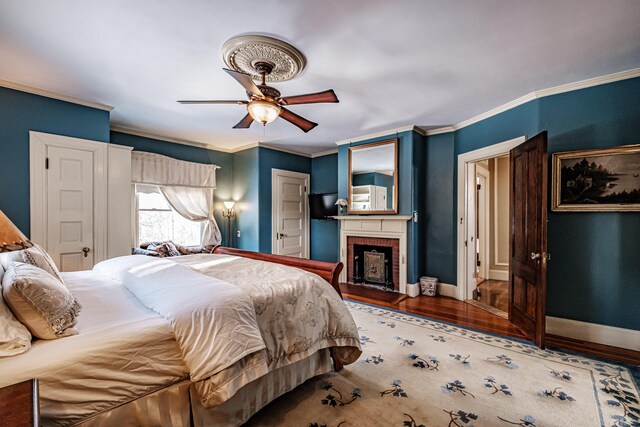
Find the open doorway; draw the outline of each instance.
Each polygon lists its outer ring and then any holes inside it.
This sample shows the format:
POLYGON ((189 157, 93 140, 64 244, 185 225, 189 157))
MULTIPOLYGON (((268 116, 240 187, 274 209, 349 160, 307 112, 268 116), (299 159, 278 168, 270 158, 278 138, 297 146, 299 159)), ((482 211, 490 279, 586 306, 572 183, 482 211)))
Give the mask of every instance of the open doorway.
POLYGON ((504 318, 508 318, 509 284, 508 280, 509 254, 509 155, 502 155, 469 163, 470 175, 475 177, 475 193, 469 201, 474 211, 471 216, 475 219, 471 232, 472 240, 473 259, 469 264, 474 264, 473 279, 470 283, 470 303, 504 318))
POLYGON ((545 301, 547 261, 548 257, 546 224, 547 218, 547 133, 543 132, 528 140, 523 136, 458 155, 457 164, 458 200, 458 222, 457 245, 458 284, 456 294, 456 299, 478 304, 472 293, 478 288, 478 255, 483 245, 475 243, 479 238, 477 217, 480 205, 475 203, 478 196, 476 164, 481 161, 509 155, 509 179, 506 184, 509 188, 508 273, 509 289, 508 294, 508 320, 539 346, 544 349, 545 333, 545 301))
POLYGON ((458 267, 458 298, 505 318, 509 317, 509 282, 510 228, 509 197, 510 166, 509 151, 526 140, 524 136, 487 147, 458 155, 458 267))

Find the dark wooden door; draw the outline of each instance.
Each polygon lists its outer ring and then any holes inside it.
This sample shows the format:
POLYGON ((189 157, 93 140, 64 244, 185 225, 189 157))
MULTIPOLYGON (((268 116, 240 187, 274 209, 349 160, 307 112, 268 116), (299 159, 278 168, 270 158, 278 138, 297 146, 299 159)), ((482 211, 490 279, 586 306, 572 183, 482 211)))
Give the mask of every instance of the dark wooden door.
POLYGON ((548 167, 547 148, 547 132, 542 132, 512 150, 510 154, 510 207, 511 229, 510 266, 510 321, 540 347, 544 349, 545 341, 547 243, 547 171, 548 167))

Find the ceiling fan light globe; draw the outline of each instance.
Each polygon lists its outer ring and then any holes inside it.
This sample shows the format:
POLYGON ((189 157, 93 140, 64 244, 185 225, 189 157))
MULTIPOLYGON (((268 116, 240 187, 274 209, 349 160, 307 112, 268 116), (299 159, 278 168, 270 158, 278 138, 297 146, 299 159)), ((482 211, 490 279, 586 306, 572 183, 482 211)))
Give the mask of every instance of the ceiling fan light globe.
POLYGON ((265 101, 258 101, 260 100, 250 102, 247 107, 249 113, 253 119, 265 125, 274 121, 279 115, 281 111, 281 107, 275 104, 265 101))

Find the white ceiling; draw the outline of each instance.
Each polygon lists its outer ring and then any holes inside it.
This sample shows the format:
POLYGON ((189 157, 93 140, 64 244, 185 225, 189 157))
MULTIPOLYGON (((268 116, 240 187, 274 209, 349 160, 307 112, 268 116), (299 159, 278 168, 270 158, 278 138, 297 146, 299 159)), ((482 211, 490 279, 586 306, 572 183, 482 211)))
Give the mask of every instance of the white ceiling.
POLYGON ((193 0, 110 0, 106 2, 79 0, 0 0, 0 79, 113 106, 112 124, 164 136, 232 148, 257 142, 265 142, 308 153, 335 148, 336 141, 414 124, 426 128, 458 123, 533 91, 640 67, 640 0, 395 0, 294 0, 231 1, 193 0), (341 103, 293 106, 291 110, 320 124, 308 134, 280 119, 263 129, 255 122, 249 130, 231 129, 245 114, 244 107, 232 105, 200 106, 177 104, 177 99, 244 99, 244 90, 224 72, 220 49, 226 39, 248 31, 276 36, 297 46, 306 56, 309 64, 300 77, 275 86, 286 96, 334 88, 341 103))

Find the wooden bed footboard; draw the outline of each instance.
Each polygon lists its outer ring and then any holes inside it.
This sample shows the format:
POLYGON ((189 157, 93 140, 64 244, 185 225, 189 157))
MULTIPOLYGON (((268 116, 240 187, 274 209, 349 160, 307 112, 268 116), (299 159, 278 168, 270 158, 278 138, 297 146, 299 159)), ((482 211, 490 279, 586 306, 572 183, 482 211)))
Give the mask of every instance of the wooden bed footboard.
POLYGON ((216 246, 211 253, 218 254, 224 254, 237 256, 259 260, 276 263, 299 268, 318 275, 327 281, 336 291, 342 299, 342 295, 339 284, 339 276, 343 268, 342 262, 335 263, 311 260, 293 257, 278 255, 268 254, 220 246, 216 246))

